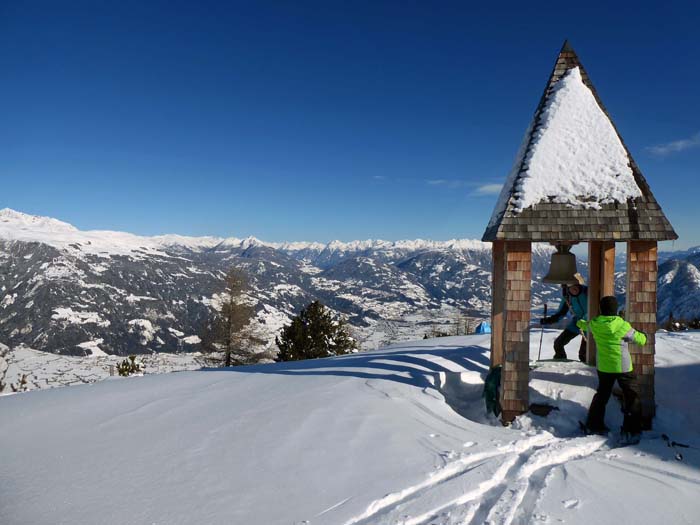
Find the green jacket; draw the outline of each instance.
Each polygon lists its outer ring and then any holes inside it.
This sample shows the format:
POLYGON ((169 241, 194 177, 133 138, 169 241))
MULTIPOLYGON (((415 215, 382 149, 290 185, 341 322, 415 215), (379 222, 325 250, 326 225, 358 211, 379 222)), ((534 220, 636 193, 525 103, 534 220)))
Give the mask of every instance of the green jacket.
POLYGON ((620 373, 631 372, 633 367, 631 358, 627 343, 632 342, 640 346, 646 344, 647 336, 642 332, 634 330, 630 324, 619 316, 606 316, 600 315, 588 322, 584 320, 578 320, 577 325, 581 330, 586 331, 589 324, 597 347, 597 369, 602 372, 613 373, 620 373))

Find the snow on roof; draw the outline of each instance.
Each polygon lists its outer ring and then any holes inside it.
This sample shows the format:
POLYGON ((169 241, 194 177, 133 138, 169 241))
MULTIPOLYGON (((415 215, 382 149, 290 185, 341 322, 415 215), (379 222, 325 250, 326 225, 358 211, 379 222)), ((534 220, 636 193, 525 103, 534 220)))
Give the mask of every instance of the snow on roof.
POLYGON ((569 70, 554 86, 546 101, 531 138, 529 129, 517 157, 515 165, 504 187, 490 223, 494 224, 497 219, 505 210, 512 190, 512 209, 517 213, 540 202, 554 202, 598 209, 602 203, 625 202, 629 199, 643 196, 635 181, 627 152, 609 118, 598 104, 591 90, 584 83, 578 66, 569 70))

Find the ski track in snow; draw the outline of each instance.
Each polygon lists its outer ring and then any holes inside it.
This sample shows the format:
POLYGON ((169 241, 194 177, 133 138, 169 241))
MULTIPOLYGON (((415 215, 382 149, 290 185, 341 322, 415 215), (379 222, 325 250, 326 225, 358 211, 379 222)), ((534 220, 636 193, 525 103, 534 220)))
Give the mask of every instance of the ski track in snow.
POLYGON ((316 515, 315 517, 319 517, 324 515, 333 510, 343 505, 352 499, 352 496, 344 499, 332 506, 324 510, 316 515))
MULTIPOLYGON (((123 378, 92 388, 70 389, 1 398, 7 414, 0 479, 13 497, 0 507, 0 522, 51 523, 57 508, 78 523, 169 522, 382 525, 518 525, 538 522, 619 523, 613 520, 599 520, 599 503, 616 510, 620 495, 637 495, 632 508, 637 523, 659 523, 663 512, 673 514, 667 523, 694 523, 698 501, 697 451, 683 448, 684 462, 675 461, 675 451, 662 440, 661 431, 695 447, 698 441, 694 430, 677 433, 673 425, 682 421, 682 403, 697 398, 698 357, 691 359, 692 345, 678 352, 676 346, 699 336, 690 333, 681 338, 663 333, 658 339, 659 399, 665 399, 656 430, 646 434, 640 447, 615 449, 612 437, 578 436, 576 423, 593 393, 592 371, 577 363, 551 364, 532 373, 531 400, 546 400, 562 408, 545 419, 525 414, 506 430, 491 419, 469 419, 471 403, 482 406, 479 362, 466 364, 467 370, 450 371, 449 349, 431 349, 435 342, 422 343, 438 355, 417 362, 415 347, 372 361, 352 357, 322 362, 308 374, 289 365, 192 372, 176 376, 123 378), (142 479, 162 481, 158 500, 136 501, 141 517, 158 508, 161 520, 132 520, 116 506, 105 511, 100 500, 105 480, 130 479, 135 471, 142 479), (180 521, 167 512, 180 502, 169 498, 191 480, 198 488, 207 482, 208 520, 191 510, 186 502, 177 510, 180 521), (238 484, 252 503, 238 510, 220 490, 222 481, 238 484), (124 468, 104 453, 123 446, 124 438, 138 460, 124 468), (317 399, 336 388, 345 410, 327 410, 317 399), (42 400, 53 400, 57 409, 48 421, 32 418, 33 410, 43 410, 42 400), (56 456, 82 458, 82 432, 92 444, 78 464, 53 463, 56 456), (598 491, 589 490, 588 481, 603 471, 609 484, 598 491), (44 428, 61 437, 48 450, 40 435, 44 428), (308 448, 298 446, 317 436, 320 429, 328 433, 326 440, 308 448), (246 451, 240 454, 220 454, 223 442, 246 451), (93 474, 95 461, 106 461, 107 474, 93 474), (667 504, 654 515, 658 496, 670 498, 667 504), (33 493, 49 500, 43 507, 33 504, 33 493), (222 398, 232 412, 220 413, 222 398), (173 461, 159 461, 164 450, 173 461), (678 400, 672 395, 683 384, 678 400), (385 377, 387 364, 394 374, 385 377), (77 483, 81 493, 70 492, 77 483), (115 518, 101 520, 111 511, 115 518)), ((471 356, 483 353, 472 336, 454 347, 471 356)), ((109 495, 124 489, 121 497, 133 498, 137 491, 129 484, 111 483, 109 495)), ((623 417, 608 406, 608 424, 623 417)), ((547 333, 549 346, 555 333, 547 333)))
POLYGON ((551 471, 569 461, 587 457, 605 446, 606 437, 594 436, 570 438, 556 438, 546 431, 492 450, 473 454, 447 464, 421 482, 372 502, 364 513, 349 520, 345 525, 391 524, 414 525, 447 524, 469 524, 486 523, 496 525, 507 525, 530 522, 535 508, 546 485, 546 479, 551 471), (470 490, 462 491, 466 485, 474 485, 467 478, 474 474, 479 475, 481 467, 499 465, 493 473, 470 490), (422 514, 412 515, 412 508, 423 509, 422 514), (432 502, 430 510, 425 513, 426 501, 432 502), (460 494, 451 498, 444 498, 451 492, 460 494))

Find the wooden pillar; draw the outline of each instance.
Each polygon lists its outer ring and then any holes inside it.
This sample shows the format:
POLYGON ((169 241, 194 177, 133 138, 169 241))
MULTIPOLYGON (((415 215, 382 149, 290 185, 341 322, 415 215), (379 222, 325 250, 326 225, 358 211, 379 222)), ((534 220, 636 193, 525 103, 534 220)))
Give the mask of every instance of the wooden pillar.
MULTIPOLYGON (((608 295, 614 295, 614 271, 615 245, 614 241, 590 241, 589 246, 588 258, 589 263, 588 308, 588 320, 600 314, 599 303, 601 298, 608 295)), ((596 366, 596 344, 589 329, 587 335, 587 363, 592 366, 596 366)))
POLYGON ((602 296, 609 296, 615 294, 615 241, 607 241, 602 243, 602 262, 603 266, 602 285, 602 296))
POLYGON ((503 336, 504 334, 504 315, 505 281, 504 241, 494 241, 492 245, 492 281, 491 285, 492 297, 491 320, 491 348, 490 346, 491 367, 503 364, 504 358, 503 336))
POLYGON ((531 243, 522 241, 506 241, 504 257, 505 283, 503 344, 505 356, 501 378, 501 390, 502 422, 509 423, 518 415, 527 411, 529 407, 529 340, 531 276, 531 243))
POLYGON ((647 334, 647 344, 641 347, 633 344, 629 345, 635 374, 638 392, 642 401, 643 430, 651 429, 653 416, 655 415, 654 368, 657 296, 657 241, 628 241, 627 246, 627 287, 626 318, 635 329, 643 331, 647 334))

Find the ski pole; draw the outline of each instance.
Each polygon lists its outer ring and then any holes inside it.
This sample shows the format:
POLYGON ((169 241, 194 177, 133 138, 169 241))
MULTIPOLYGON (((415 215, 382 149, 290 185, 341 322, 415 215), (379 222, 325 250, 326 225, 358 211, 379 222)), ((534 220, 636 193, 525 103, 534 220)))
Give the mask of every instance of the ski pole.
MULTIPOLYGON (((540 361, 541 356, 541 352, 543 337, 544 324, 542 322, 541 329, 541 335, 540 339, 538 355, 538 359, 536 360, 540 361)), ((544 306, 544 318, 548 317, 547 316, 547 303, 545 303, 544 306)))

